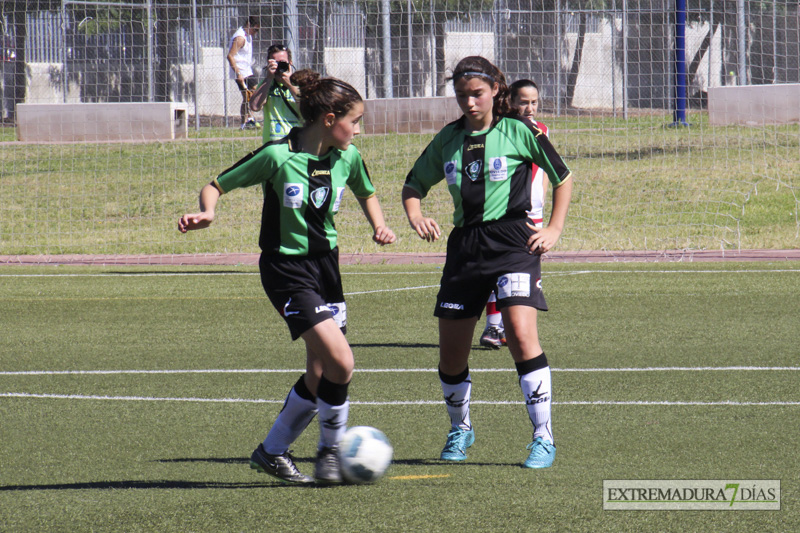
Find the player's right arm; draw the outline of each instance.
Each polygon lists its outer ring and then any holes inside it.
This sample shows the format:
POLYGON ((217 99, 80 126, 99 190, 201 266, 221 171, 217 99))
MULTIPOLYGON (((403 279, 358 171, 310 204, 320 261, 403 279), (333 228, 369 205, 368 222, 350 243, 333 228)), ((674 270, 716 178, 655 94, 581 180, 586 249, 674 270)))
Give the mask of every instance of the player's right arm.
POLYGON ((421 209, 421 194, 410 186, 406 185, 402 191, 402 202, 409 222, 411 226, 421 238, 431 242, 438 240, 441 234, 441 230, 435 220, 423 215, 421 209))
POLYGON ((441 229, 434 219, 423 215, 421 207, 421 201, 427 194, 431 187, 443 179, 441 155, 440 134, 435 137, 418 158, 406 178, 402 193, 402 203, 410 225, 421 238, 429 242, 437 241, 441 234, 441 229))
POLYGON ((249 106, 251 111, 260 111, 265 104, 277 69, 277 62, 273 59, 268 59, 268 63, 265 71, 265 78, 258 87, 249 100, 249 106))
POLYGON ((249 106, 250 110, 256 112, 261 110, 266 102, 267 97, 272 79, 268 78, 263 81, 249 99, 249 106))
POLYGON ((208 183, 200 192, 199 200, 200 212, 196 213, 185 214, 179 219, 178 228, 180 232, 185 233, 191 230, 202 229, 207 227, 213 222, 215 215, 215 208, 218 200, 221 195, 220 190, 212 183, 208 183))
POLYGON ((186 214, 180 218, 178 226, 182 234, 190 230, 207 228, 213 221, 215 216, 215 207, 220 196, 238 188, 249 187, 267 181, 275 172, 275 161, 266 153, 267 144, 260 147, 248 154, 218 176, 201 190, 199 200, 201 212, 186 214))

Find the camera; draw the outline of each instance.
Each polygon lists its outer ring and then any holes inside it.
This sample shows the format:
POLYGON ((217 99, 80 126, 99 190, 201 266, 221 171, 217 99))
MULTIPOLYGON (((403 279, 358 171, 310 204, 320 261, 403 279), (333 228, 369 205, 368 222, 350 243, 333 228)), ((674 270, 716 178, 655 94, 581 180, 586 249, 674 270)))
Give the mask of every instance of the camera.
POLYGON ((277 64, 276 74, 281 74, 281 73, 289 71, 290 66, 288 62, 284 61, 278 61, 277 64))

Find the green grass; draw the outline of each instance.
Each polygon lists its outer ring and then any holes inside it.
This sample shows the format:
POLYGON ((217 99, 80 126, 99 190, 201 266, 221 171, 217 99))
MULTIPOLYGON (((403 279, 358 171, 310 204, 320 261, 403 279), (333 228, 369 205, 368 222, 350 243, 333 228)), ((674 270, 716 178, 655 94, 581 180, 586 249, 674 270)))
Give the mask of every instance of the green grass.
MULTIPOLYGON (((567 227, 558 250, 653 250, 676 249, 797 248, 800 244, 798 213, 800 125, 756 128, 710 126, 704 113, 690 115, 691 128, 668 128, 663 116, 621 118, 590 116, 541 118, 551 126, 553 141, 575 174, 575 191, 567 227)), ((199 188, 261 143, 258 135, 233 129, 210 128, 189 132, 193 140, 145 144, 70 144, 64 145, 8 144, 0 153, 0 254, 122 253, 127 254, 256 252, 262 200, 258 188, 236 192, 222 199, 213 229, 181 236, 175 229, 179 215, 196 209, 199 188)), ((419 240, 406 223, 399 198, 406 173, 433 135, 376 135, 357 138, 356 143, 365 158, 389 222, 400 240, 386 251, 411 252, 444 252, 445 241, 431 245, 419 240)), ((337 220, 343 252, 372 252, 380 249, 370 241, 370 230, 353 198, 347 196, 337 220)), ((423 203, 425 213, 435 218, 449 233, 453 208, 445 186, 437 186, 423 203)))
MULTIPOLYGON (((441 269, 437 266, 343 267, 345 291, 348 295, 348 335, 359 369, 423 369, 417 372, 356 372, 351 388, 351 425, 368 424, 384 429, 395 448, 395 463, 377 485, 322 488, 285 487, 249 469, 247 458, 268 429, 297 373, 9 374, 28 371, 107 370, 299 369, 303 363, 303 345, 290 342, 285 326, 264 297, 256 271, 247 267, 179 268, 0 267, 0 300, 4 333, 0 338, 0 392, 65 396, 60 398, 0 397, 0 503, 3 531, 519 531, 529 529, 560 531, 793 531, 799 528, 797 371, 754 370, 634 372, 568 372, 563 369, 678 367, 797 367, 796 317, 800 315, 800 262, 775 263, 544 265, 544 285, 551 310, 540 318, 540 336, 554 371, 554 429, 559 453, 553 468, 539 472, 521 469, 531 428, 522 404, 492 404, 521 400, 509 352, 474 348, 470 362, 474 381, 472 418, 478 437, 466 464, 450 465, 436 461, 448 426, 436 372, 438 339, 432 308, 441 269), (782 479, 781 512, 602 511, 603 479, 734 479, 782 479), (792 402, 796 405, 573 405, 579 401, 710 402, 792 402), (270 400, 275 403, 177 401, 181 398, 270 400), (434 405, 367 405, 359 402, 390 402, 426 400, 434 405), (165 401, 112 400, 120 397, 161 398, 165 401)), ((294 445, 300 469, 310 473, 318 432, 315 422, 294 445)))

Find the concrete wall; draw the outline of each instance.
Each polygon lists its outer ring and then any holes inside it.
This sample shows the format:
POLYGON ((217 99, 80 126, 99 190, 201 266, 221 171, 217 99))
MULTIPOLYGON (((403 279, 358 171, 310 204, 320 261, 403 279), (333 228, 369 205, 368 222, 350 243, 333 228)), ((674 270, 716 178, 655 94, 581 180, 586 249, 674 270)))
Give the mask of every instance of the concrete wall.
POLYGON ((454 97, 424 97, 420 98, 375 99, 365 101, 365 113, 362 122, 362 134, 409 133, 436 133, 446 124, 460 117, 462 113, 456 102, 454 97))
MULTIPOLYGON (((582 63, 575 90, 574 105, 579 108, 596 109, 609 109, 622 106, 623 89, 622 66, 614 63, 612 49, 621 50, 621 21, 616 21, 617 26, 613 34, 610 20, 606 20, 598 33, 587 33, 582 63)), ((238 118, 242 98, 234 81, 230 77, 230 69, 225 58, 226 49, 218 48, 200 48, 197 70, 197 112, 201 115, 226 115, 238 118)), ((445 39, 445 73, 449 76, 459 60, 468 55, 481 55, 491 60, 496 58, 495 35, 489 32, 479 33, 448 32, 445 39)), ((365 52, 363 48, 327 48, 324 59, 328 74, 344 79, 354 85, 362 95, 366 94, 365 52)), ((28 67, 28 103, 64 103, 60 64, 30 63, 28 67)), ((711 87, 720 86, 723 80, 721 57, 721 40, 719 31, 713 37, 710 50, 701 59, 698 76, 690 76, 690 83, 695 89, 704 91, 711 87)), ((687 58, 693 58, 708 31, 708 24, 687 24, 687 58)), ((194 77, 193 64, 176 66, 176 79, 184 80, 182 90, 187 101, 193 100, 194 92, 192 85, 194 77)), ((566 34, 567 48, 562 57, 562 69, 569 70, 578 34, 566 34)), ((78 87, 71 83, 66 102, 77 102, 79 98, 78 87)), ((453 95, 452 84, 447 84, 446 95, 453 95)), ((195 115, 195 105, 191 103, 188 112, 195 115)), ((734 83, 736 79, 727 79, 726 83, 734 83)))
MULTIPOLYGON (((448 77, 452 74, 458 62, 465 57, 473 55, 480 55, 493 62, 495 61, 495 38, 494 33, 472 33, 448 32, 445 38, 445 75, 448 77)), ((447 83, 445 95, 450 96, 455 96, 452 83, 447 83)))
POLYGON ((359 93, 363 97, 366 93, 367 81, 366 77, 365 50, 363 47, 359 48, 326 48, 324 54, 324 62, 327 75, 341 79, 352 85, 359 93))
MULTIPOLYGON (((227 115, 234 118, 234 122, 238 124, 238 119, 242 98, 237 84, 231 76, 231 70, 226 58, 227 51, 219 47, 202 47, 200 53, 197 68, 197 95, 196 110, 193 101, 194 93, 190 84, 194 77, 194 64, 179 64, 181 78, 189 82, 186 88, 187 98, 190 102, 188 111, 192 116, 198 113, 202 116, 222 116, 227 115)), ((260 77, 260 69, 255 65, 254 70, 256 75, 260 77)))
POLYGON ((708 108, 710 125, 740 125, 795 124, 800 123, 800 84, 784 84, 779 85, 744 86, 738 87, 712 87, 709 91, 708 108))
MULTIPOLYGON (((622 107, 622 72, 620 66, 614 64, 612 47, 615 43, 612 37, 612 26, 608 20, 604 20, 600 32, 586 34, 585 38, 582 63, 579 70, 573 100, 573 106, 580 108, 609 109, 615 107, 622 107)), ((571 67, 571 62, 575 52, 578 35, 570 32, 567 37, 568 54, 562 58, 562 69, 568 71, 571 67)), ((614 37, 619 38, 618 34, 614 37)))
POLYGON ((187 137, 186 105, 178 103, 89 103, 65 104, 50 103, 46 104, 17 104, 17 136, 19 141, 34 142, 58 142, 130 140, 168 140, 187 137))

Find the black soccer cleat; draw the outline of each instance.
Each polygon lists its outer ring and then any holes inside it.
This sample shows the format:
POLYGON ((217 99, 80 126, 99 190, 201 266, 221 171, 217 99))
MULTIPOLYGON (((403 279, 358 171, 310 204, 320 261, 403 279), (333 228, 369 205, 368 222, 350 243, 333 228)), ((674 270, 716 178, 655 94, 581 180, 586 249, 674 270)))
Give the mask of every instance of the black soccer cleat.
POLYGON ((318 451, 314 477, 318 483, 333 484, 342 482, 342 478, 340 468, 340 461, 338 451, 338 447, 322 447, 318 451))
POLYGON ((302 474, 297 468, 289 452, 277 455, 270 454, 265 451, 262 443, 253 452, 250 459, 250 468, 277 478, 286 483, 305 484, 313 483, 314 479, 312 477, 302 474))

